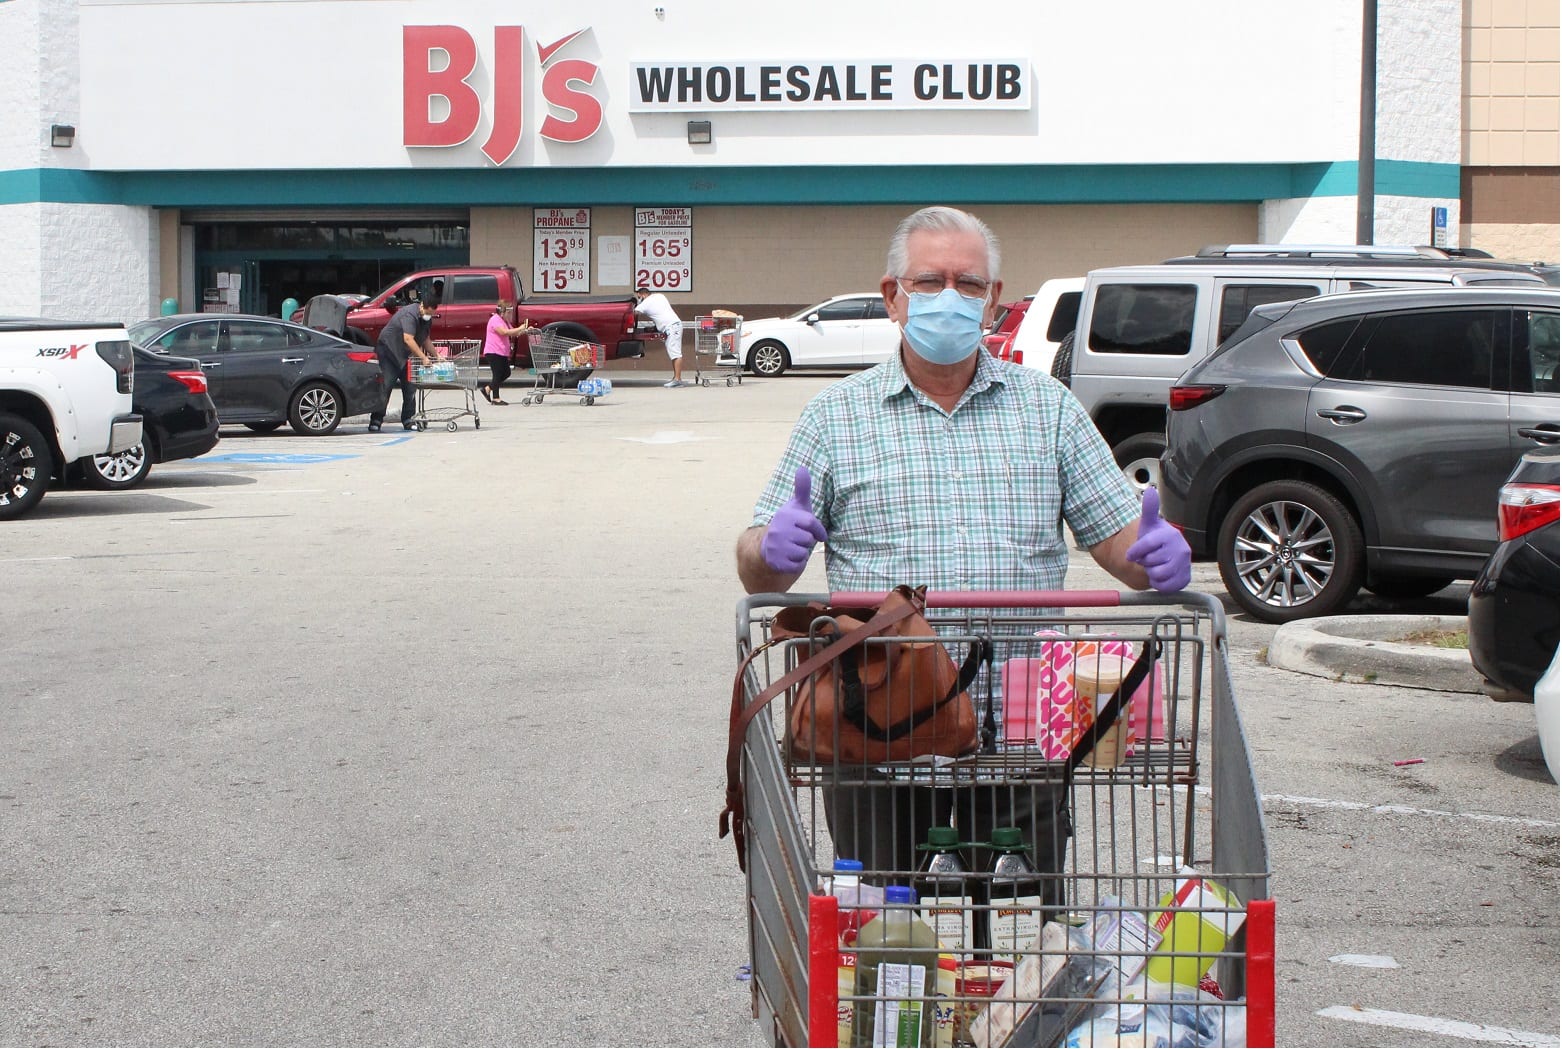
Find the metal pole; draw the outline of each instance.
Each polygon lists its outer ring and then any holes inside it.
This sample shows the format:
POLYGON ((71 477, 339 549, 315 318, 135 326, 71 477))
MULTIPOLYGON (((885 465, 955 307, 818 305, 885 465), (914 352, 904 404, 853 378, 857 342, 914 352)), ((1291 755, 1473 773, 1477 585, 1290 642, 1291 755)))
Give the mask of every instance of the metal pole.
POLYGON ((1374 244, 1375 190, 1375 153, 1377 30, 1378 17, 1377 0, 1363 0, 1363 11, 1360 106, 1360 135, 1358 157, 1357 214, 1356 243, 1367 245, 1374 244))

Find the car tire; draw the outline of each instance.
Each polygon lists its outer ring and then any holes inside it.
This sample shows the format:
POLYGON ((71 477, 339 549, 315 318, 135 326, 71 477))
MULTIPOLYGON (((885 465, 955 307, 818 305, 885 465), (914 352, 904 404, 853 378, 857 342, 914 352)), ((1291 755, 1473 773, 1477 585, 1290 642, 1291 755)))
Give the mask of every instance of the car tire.
POLYGON ((338 391, 328 383, 316 381, 301 386, 294 394, 290 402, 288 415, 290 424, 295 433, 304 436, 325 436, 336 430, 342 418, 342 399, 338 391))
POLYGON ((283 421, 270 421, 268 422, 251 422, 242 424, 247 428, 256 433, 270 433, 275 431, 283 425, 283 421))
POLYGON ((783 344, 774 340, 764 340, 754 345, 749 352, 748 367, 752 374, 762 377, 776 377, 782 375, 790 365, 790 353, 783 344))
POLYGON ((1069 331, 1060 342, 1050 368, 1050 374, 1067 388, 1070 384, 1071 378, 1072 360, 1075 338, 1075 331, 1069 331))
POLYGON ((53 451, 38 428, 20 416, 0 412, 0 519, 19 518, 34 509, 46 492, 55 471, 53 451))
POLYGON ((1410 599, 1427 597, 1440 591, 1453 582, 1453 577, 1439 576, 1381 575, 1365 584, 1365 588, 1371 592, 1382 597, 1397 599, 1410 599))
POLYGON ((131 489, 142 483, 149 474, 153 461, 153 455, 146 443, 142 442, 124 451, 108 455, 90 456, 80 460, 83 481, 88 487, 105 491, 115 491, 131 489))
POLYGON ((1132 484, 1141 491, 1152 485, 1159 488, 1161 479, 1160 460, 1167 447, 1164 433, 1143 432, 1124 439, 1112 449, 1114 459, 1132 484))
POLYGON ((1226 515, 1219 532, 1217 555, 1221 576, 1228 592, 1242 609, 1265 623, 1278 623, 1333 614, 1345 606, 1359 591, 1364 574, 1364 545, 1360 525, 1340 499, 1317 485, 1299 481, 1277 481, 1261 484, 1238 499, 1226 515))
POLYGON ((540 330, 544 333, 552 334, 559 337, 576 341, 595 343, 598 339, 592 330, 578 323, 561 321, 548 324, 540 330))

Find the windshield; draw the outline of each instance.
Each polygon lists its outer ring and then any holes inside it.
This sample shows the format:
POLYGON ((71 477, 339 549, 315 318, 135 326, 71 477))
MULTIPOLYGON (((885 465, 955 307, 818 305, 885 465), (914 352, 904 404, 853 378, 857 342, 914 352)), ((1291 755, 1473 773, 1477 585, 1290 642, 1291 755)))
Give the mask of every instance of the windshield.
POLYGON ((130 341, 140 344, 145 345, 153 340, 159 332, 161 325, 159 321, 145 320, 131 325, 127 329, 130 341))

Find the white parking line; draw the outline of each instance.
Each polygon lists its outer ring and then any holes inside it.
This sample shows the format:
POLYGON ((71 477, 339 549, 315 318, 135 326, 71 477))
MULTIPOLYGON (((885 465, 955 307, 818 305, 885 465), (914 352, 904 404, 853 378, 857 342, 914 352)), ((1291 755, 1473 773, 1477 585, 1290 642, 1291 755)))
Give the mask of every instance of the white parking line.
POLYGON ((1346 954, 1334 955, 1328 959, 1332 963, 1366 968, 1385 969, 1401 968, 1396 960, 1390 956, 1346 954))
POLYGON ((1312 797, 1265 794, 1260 797, 1264 803, 1278 803, 1319 808, 1370 812, 1374 814, 1405 815, 1461 819, 1476 822, 1507 824, 1538 828, 1553 829, 1559 826, 1557 821, 1479 813, 1424 809, 1392 804, 1374 804, 1312 797))
POLYGON ((1382 1010, 1357 1008, 1345 1006, 1331 1006, 1316 1012, 1320 1016, 1354 1022, 1426 1033, 1441 1037, 1450 1037, 1515 1046, 1540 1046, 1553 1047, 1562 1045, 1557 1036, 1483 1024, 1476 1024, 1440 1018, 1382 1010))
POLYGON ((58 555, 54 556, 49 556, 14 558, 0 559, 0 563, 12 564, 34 562, 69 560, 75 559, 73 555, 58 555))

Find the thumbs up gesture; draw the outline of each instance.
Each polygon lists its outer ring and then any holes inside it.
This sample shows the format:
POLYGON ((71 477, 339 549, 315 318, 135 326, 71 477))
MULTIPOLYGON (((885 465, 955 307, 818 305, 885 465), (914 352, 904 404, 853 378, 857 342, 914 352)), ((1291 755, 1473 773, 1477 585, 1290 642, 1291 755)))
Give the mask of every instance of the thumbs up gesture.
POLYGON ((767 566, 774 571, 793 574, 800 573, 806 565, 815 544, 826 540, 826 530, 811 509, 811 474, 806 466, 797 468, 794 483, 794 496, 778 510, 772 519, 761 541, 761 554, 767 566))
POLYGON ((1160 592, 1174 592, 1184 589, 1191 580, 1191 548, 1178 530, 1159 516, 1159 496, 1156 488, 1148 487, 1144 491, 1136 541, 1126 551, 1126 558, 1145 567, 1151 587, 1160 592))

